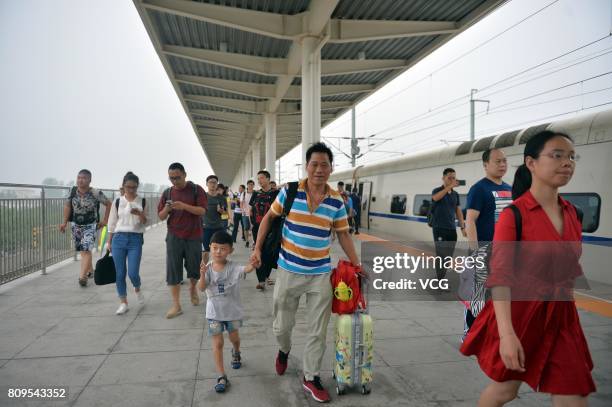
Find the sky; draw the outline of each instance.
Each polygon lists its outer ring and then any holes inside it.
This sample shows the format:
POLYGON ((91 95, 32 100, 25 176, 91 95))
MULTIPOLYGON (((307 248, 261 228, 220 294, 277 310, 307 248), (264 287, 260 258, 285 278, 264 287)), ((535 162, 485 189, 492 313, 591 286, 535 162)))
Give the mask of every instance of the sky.
POLYGON ((202 183, 211 170, 186 114, 156 53, 133 3, 126 0, 95 1, 85 0, 23 0, 19 1, 0 1, 0 86, 2 94, 0 116, 0 135, 2 139, 1 182, 40 184, 45 177, 53 177, 65 181, 73 180, 81 168, 91 169, 93 176, 92 185, 107 188, 118 188, 125 173, 130 170, 139 175, 141 183, 168 184, 167 169, 169 164, 176 161, 183 163, 189 176, 202 183))
MULTIPOLYGON (((117 188, 125 172, 131 170, 141 177, 141 183, 167 184, 167 166, 177 160, 185 165, 189 177, 201 184, 212 170, 132 2, 125 0, 94 1, 90 0, 22 0, 0 2, 0 131, 1 143, 0 156, 1 182, 40 184, 47 176, 66 181, 74 179, 79 168, 89 168, 93 173, 93 185, 106 188, 117 188)), ((596 107, 612 101, 612 63, 612 2, 608 0, 513 0, 436 51, 357 106, 357 137, 374 136, 370 142, 362 141, 359 146, 365 154, 356 163, 360 165, 469 139, 469 93, 472 88, 479 89, 476 98, 490 100, 488 114, 484 103, 477 104, 476 135, 480 137, 537 123, 612 108, 612 104, 596 107), (527 73, 492 87, 487 86, 523 71, 527 73), (457 102, 442 108, 438 107, 459 98, 457 102), (579 51, 569 52, 593 42, 579 51), (565 53, 569 54, 545 64, 565 53)), ((350 137, 350 113, 342 116, 322 130, 322 140, 335 146, 337 169, 349 168, 349 160, 340 153, 349 151, 349 141, 338 137, 350 137)), ((298 147, 280 159, 281 182, 296 178, 302 150, 298 147)))

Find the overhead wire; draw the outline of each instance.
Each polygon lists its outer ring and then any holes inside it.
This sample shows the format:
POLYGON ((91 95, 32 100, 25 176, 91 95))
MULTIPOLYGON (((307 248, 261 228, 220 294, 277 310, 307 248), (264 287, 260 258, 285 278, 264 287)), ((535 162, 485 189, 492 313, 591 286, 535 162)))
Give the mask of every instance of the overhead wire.
POLYGON ((481 43, 440 67, 408 86, 388 97, 378 102, 359 114, 360 115, 366 114, 366 113, 382 103, 408 90, 422 81, 427 79, 432 75, 439 72, 470 54, 485 45, 520 25, 531 18, 537 15, 551 6, 560 1, 561 0, 555 0, 532 13, 490 38, 481 43))

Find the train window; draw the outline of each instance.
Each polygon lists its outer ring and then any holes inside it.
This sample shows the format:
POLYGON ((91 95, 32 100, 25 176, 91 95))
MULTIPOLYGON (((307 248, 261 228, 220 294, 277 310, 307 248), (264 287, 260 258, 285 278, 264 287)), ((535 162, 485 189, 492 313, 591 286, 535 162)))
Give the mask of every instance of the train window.
MULTIPOLYGON (((414 199, 413 208, 413 215, 418 216, 427 216, 427 214, 431 205, 431 194, 417 194, 414 199)), ((459 194, 460 202, 460 206, 462 210, 465 220, 466 212, 466 206, 467 194, 459 194)))
POLYGON ((575 206, 581 209, 583 213, 582 231, 586 233, 593 233, 598 229, 600 217, 601 203, 601 197, 596 193, 562 193, 561 196, 575 206))
POLYGON ((519 143, 520 144, 526 144, 532 136, 542 131, 546 130, 546 128, 552 123, 546 123, 544 124, 538 125, 530 127, 525 130, 521 136, 519 143))
POLYGON ((392 198, 391 203, 391 207, 390 209, 391 213, 400 214, 404 214, 406 211, 406 205, 407 199, 406 195, 393 195, 392 198))
POLYGON ((431 194, 417 194, 414 199, 413 208, 413 215, 418 216, 427 216, 427 214, 431 205, 431 194))

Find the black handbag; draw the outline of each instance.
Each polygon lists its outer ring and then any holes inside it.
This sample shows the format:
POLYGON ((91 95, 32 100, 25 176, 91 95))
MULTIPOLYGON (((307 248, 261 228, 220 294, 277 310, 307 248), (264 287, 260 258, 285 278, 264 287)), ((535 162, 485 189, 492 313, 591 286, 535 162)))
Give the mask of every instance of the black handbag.
POLYGON ((287 195, 281 216, 274 218, 272 223, 263 243, 261 257, 262 263, 270 264, 272 268, 277 268, 277 264, 282 238, 282 231, 285 219, 291 209, 294 200, 297 194, 298 182, 289 182, 287 190, 287 195))
POLYGON ((116 283, 116 271, 114 261, 112 257, 109 250, 107 250, 106 254, 96 262, 94 274, 94 281, 96 285, 103 285, 112 284, 116 283))

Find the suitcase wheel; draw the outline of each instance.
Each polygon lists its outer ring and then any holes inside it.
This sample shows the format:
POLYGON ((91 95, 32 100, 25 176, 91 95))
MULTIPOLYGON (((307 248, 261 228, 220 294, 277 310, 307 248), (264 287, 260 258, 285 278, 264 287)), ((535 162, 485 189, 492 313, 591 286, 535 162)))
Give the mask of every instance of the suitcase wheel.
POLYGON ((336 384, 336 392, 338 396, 346 394, 346 390, 345 387, 340 385, 336 384))
POLYGON ((362 385, 362 387, 361 391, 362 395, 366 395, 371 393, 371 390, 369 386, 367 385, 362 385))

